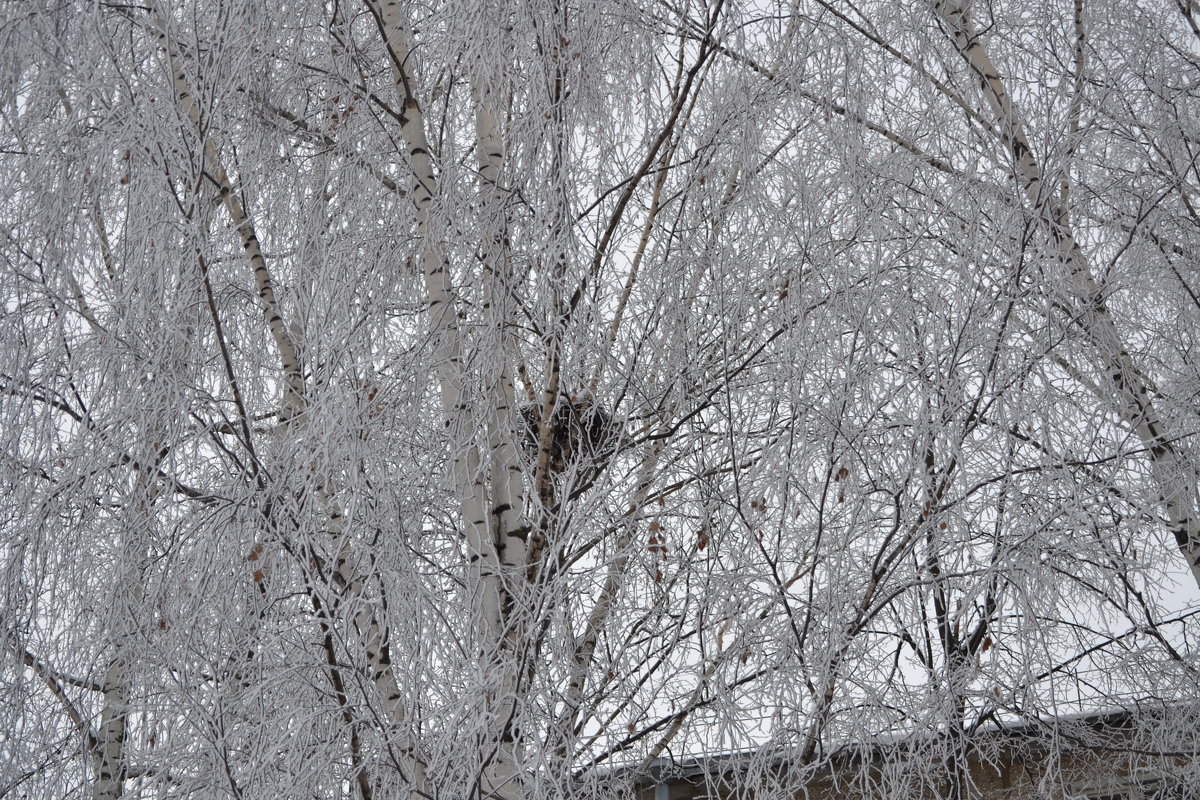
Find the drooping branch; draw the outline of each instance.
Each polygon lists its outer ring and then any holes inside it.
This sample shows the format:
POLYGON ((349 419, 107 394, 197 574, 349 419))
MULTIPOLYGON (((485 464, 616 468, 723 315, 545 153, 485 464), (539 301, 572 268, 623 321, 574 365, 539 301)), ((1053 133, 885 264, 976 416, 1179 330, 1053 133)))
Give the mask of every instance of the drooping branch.
POLYGON ((95 692, 103 691, 103 687, 93 682, 71 677, 52 669, 16 641, 15 637, 10 632, 5 641, 5 647, 15 654, 20 662, 31 669, 45 684, 50 692, 62 706, 65 712, 82 735, 87 750, 94 755, 97 744, 95 732, 66 692, 65 685, 71 685, 95 692))

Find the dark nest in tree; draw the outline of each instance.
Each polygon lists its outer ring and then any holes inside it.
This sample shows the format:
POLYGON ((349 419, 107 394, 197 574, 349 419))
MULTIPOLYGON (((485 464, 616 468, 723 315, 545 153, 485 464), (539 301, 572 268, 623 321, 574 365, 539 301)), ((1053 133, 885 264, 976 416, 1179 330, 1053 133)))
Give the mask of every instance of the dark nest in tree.
MULTIPOLYGON (((621 435, 621 427, 605 409, 593 400, 562 396, 558 400, 549 423, 552 429, 551 434, 548 469, 551 475, 560 475, 572 467, 595 474, 604 469, 615 453, 621 435)), ((520 409, 525 424, 524 445, 530 459, 536 462, 541 434, 541 405, 529 403, 520 409)))

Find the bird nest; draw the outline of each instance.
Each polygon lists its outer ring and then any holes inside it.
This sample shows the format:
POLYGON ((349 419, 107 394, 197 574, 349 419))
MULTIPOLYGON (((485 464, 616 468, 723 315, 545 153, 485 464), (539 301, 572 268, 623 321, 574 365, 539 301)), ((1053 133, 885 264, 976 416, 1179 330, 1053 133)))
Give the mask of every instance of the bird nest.
MULTIPOLYGON (((620 426, 602 406, 590 399, 579 399, 573 396, 560 396, 548 423, 551 429, 548 450, 548 470, 553 475, 564 473, 570 468, 599 471, 604 468, 615 454, 621 431, 620 426)), ((542 407, 537 404, 527 404, 520 409, 525 424, 524 439, 525 449, 535 464, 539 454, 542 407)))

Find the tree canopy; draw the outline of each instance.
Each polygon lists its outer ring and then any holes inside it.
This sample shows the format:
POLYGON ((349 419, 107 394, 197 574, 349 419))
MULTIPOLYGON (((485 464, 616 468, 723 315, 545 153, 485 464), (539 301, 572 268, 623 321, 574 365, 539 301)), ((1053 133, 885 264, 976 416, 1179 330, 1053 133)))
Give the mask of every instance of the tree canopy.
MULTIPOLYGON (((0 6, 0 438, 0 568, 0 797, 561 798, 625 793, 662 758, 739 751, 788 770, 747 770, 745 786, 763 797, 792 797, 844 748, 886 739, 914 742, 907 767, 862 777, 869 797, 974 796, 967 762, 996 727, 1112 708, 1154 710, 1151 751, 1196 755, 1200 470, 1200 8, 1189 0, 785 1, 685 0, 282 0, 150 0, 146 3, 29 0, 0 6)), ((1200 760, 1162 762, 1199 783, 1200 760)))

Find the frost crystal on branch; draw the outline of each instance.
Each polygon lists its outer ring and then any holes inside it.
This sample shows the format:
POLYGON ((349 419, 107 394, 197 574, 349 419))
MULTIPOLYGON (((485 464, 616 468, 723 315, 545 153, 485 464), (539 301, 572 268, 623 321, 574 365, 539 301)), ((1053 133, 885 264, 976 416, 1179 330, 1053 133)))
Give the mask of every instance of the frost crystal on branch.
POLYGON ((1200 581, 1200 170, 1200 10, 1174 0, 680 2, 179 0, 138 3, 0 2, 0 797, 384 800, 604 800, 670 793, 695 797, 984 800, 1167 794, 1200 785, 1196 704, 1200 581))

